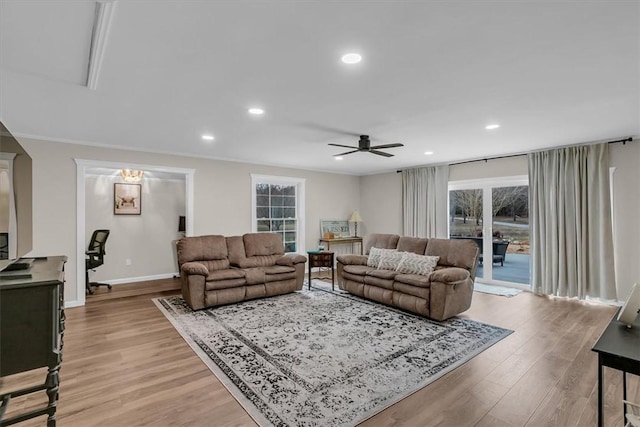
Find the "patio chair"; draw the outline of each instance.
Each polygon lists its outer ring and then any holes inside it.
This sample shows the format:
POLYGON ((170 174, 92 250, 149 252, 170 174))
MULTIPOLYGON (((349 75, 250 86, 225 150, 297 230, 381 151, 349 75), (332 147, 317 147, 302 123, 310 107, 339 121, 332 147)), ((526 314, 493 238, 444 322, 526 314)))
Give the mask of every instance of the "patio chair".
MULTIPOLYGON (((507 241, 494 241, 492 246, 493 254, 493 263, 498 263, 499 261, 502 267, 505 261, 506 253, 509 242, 507 241)), ((479 246, 481 250, 480 251, 479 262, 481 266, 483 262, 483 256, 481 242, 479 246)))
POLYGON ((509 243, 508 241, 502 241, 498 242, 493 242, 493 263, 501 262, 500 263, 503 267, 505 259, 507 250, 509 243))

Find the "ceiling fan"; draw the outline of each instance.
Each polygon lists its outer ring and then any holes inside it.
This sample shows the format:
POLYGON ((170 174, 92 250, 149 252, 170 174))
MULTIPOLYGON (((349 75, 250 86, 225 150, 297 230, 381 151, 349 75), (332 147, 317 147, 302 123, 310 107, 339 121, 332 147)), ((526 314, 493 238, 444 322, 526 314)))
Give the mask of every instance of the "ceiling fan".
POLYGON ((380 151, 378 150, 382 149, 393 148, 397 147, 401 147, 404 145, 400 143, 385 144, 383 145, 371 146, 370 137, 367 135, 360 135, 360 138, 358 142, 358 147, 351 146, 331 143, 327 144, 329 145, 339 147, 349 148, 353 150, 333 155, 334 157, 341 156, 358 152, 367 152, 378 155, 386 157, 391 157, 394 155, 386 152, 380 151))

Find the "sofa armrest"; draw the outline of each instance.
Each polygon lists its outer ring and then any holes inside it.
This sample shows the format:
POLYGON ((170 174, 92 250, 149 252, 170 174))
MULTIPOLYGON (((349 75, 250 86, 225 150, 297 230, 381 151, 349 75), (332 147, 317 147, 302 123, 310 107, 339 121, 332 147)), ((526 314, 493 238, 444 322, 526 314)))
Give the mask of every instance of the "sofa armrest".
POLYGON ((281 257, 274 262, 278 265, 290 266, 301 263, 305 263, 308 259, 304 256, 299 254, 293 253, 288 253, 281 257))
POLYGON ((341 255, 337 257, 337 261, 345 265, 367 265, 368 256, 364 255, 357 255, 349 254, 347 255, 341 255))
POLYGON ((206 266, 198 262, 187 262, 182 265, 181 271, 187 275, 200 275, 205 277, 209 275, 209 271, 206 266))
POLYGON ((449 267, 436 270, 430 274, 430 278, 431 282, 439 282, 451 284, 454 284, 466 281, 470 276, 469 271, 463 268, 455 267, 449 267))

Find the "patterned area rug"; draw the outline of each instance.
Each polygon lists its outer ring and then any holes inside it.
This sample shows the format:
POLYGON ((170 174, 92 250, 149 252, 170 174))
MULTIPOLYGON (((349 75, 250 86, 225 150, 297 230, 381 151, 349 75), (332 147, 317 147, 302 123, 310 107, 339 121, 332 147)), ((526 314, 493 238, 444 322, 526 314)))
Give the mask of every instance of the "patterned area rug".
POLYGON ((256 421, 262 426, 350 426, 361 422, 454 369, 508 335, 513 331, 465 319, 454 318, 444 322, 436 322, 338 291, 333 292, 322 282, 314 281, 311 290, 193 312, 180 296, 153 300, 182 336, 256 421))

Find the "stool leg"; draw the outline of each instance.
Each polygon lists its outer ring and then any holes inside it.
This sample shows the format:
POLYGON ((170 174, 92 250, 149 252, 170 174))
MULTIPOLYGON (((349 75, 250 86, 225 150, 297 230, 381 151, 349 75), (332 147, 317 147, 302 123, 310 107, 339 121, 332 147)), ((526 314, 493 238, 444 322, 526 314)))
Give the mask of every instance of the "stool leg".
POLYGON ((331 270, 332 287, 332 291, 334 291, 334 279, 335 271, 332 265, 331 270))

